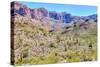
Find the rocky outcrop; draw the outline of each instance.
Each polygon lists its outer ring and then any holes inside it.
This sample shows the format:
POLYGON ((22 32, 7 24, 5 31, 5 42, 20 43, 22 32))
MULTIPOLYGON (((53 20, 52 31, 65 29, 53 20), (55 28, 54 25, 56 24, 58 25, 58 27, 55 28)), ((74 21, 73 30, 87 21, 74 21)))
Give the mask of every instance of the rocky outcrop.
POLYGON ((61 12, 51 11, 46 10, 48 9, 42 8, 37 8, 31 9, 27 7, 27 6, 15 1, 11 3, 11 17, 15 19, 12 20, 19 22, 21 22, 21 20, 25 22, 29 22, 34 23, 34 21, 40 22, 38 23, 40 24, 48 27, 49 30, 57 30, 63 27, 66 27, 64 28, 71 26, 72 28, 75 23, 80 25, 80 27, 85 26, 83 27, 88 26, 85 24, 91 24, 88 22, 97 22, 97 15, 95 14, 88 16, 74 16, 69 13, 65 12, 61 12))
POLYGON ((39 8, 31 9, 27 7, 27 6, 22 4, 18 2, 12 2, 11 5, 11 16, 15 16, 18 15, 26 17, 29 19, 29 18, 39 20, 41 21, 50 20, 54 22, 71 23, 69 22, 80 20, 87 20, 85 21, 90 20, 92 19, 96 21, 97 19, 97 15, 96 14, 88 16, 83 16, 81 17, 77 16, 73 16, 69 13, 63 12, 59 13, 55 11, 48 11, 47 9, 43 8, 39 8))
POLYGON ((44 19, 45 20, 44 18, 48 17, 50 20, 56 20, 54 21, 59 20, 60 23, 60 21, 64 23, 69 23, 71 20, 71 14, 65 12, 59 13, 58 13, 54 11, 49 11, 44 8, 31 9, 26 6, 21 4, 17 2, 12 2, 11 5, 11 16, 15 16, 18 15, 26 17, 31 17, 29 18, 40 20, 44 19))

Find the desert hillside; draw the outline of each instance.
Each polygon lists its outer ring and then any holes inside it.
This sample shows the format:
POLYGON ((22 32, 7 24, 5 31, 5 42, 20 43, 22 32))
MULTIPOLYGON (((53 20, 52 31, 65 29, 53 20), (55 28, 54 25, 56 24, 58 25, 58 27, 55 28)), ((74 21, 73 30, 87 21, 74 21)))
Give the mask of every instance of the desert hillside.
POLYGON ((49 11, 44 8, 41 8, 31 9, 24 5, 20 3, 16 2, 12 2, 11 7, 11 16, 12 20, 11 25, 12 25, 11 29, 12 35, 12 39, 14 39, 13 47, 12 48, 12 52, 14 52, 13 56, 14 60, 13 59, 15 65, 32 64, 46 64, 57 63, 76 62, 93 61, 97 60, 97 16, 96 14, 88 16, 73 16, 69 13, 64 12, 60 13, 52 11, 49 11))

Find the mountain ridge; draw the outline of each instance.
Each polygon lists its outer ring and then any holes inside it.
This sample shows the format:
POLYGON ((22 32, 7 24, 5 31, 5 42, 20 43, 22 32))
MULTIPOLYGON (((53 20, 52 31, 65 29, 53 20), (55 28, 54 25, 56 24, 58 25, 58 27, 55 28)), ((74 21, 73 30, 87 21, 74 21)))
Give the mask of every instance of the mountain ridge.
POLYGON ((92 20, 90 19, 95 20, 96 20, 97 16, 97 14, 95 14, 87 16, 81 16, 83 17, 80 16, 76 16, 76 17, 70 14, 71 13, 63 12, 49 11, 47 9, 43 8, 37 8, 31 9, 27 7, 27 6, 22 4, 18 2, 12 2, 13 7, 11 7, 11 13, 12 11, 11 16, 21 15, 19 16, 25 16, 30 18, 35 19, 42 21, 43 19, 46 20, 43 18, 49 18, 49 19, 64 23, 69 23, 75 19, 77 17, 79 17, 77 19, 87 19, 92 20), (86 18, 84 18, 84 17, 85 17, 86 18))

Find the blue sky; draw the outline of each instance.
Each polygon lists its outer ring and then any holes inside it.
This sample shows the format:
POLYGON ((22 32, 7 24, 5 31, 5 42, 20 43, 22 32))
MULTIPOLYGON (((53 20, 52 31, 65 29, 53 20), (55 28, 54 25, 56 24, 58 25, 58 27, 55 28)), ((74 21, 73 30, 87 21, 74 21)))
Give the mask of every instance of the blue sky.
POLYGON ((58 4, 46 3, 32 2, 19 2, 22 3, 25 5, 28 5, 26 6, 33 9, 36 8, 45 8, 49 11, 63 12, 71 13, 72 15, 79 16, 86 16, 94 14, 97 14, 97 7, 95 6, 79 5, 75 5, 67 4, 58 4))

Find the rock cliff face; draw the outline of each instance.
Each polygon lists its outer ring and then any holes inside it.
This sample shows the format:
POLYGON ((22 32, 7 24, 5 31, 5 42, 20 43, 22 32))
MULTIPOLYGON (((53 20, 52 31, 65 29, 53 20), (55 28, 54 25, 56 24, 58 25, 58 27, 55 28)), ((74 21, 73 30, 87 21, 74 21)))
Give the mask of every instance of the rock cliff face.
POLYGON ((23 16, 29 18, 38 20, 43 21, 47 20, 48 17, 49 20, 56 21, 64 23, 70 23, 71 21, 80 20, 80 19, 83 20, 87 20, 85 19, 92 20, 90 19, 96 20, 97 16, 96 14, 88 16, 83 17, 73 16, 69 13, 63 12, 59 13, 54 11, 49 11, 44 8, 39 8, 31 9, 24 5, 17 2, 12 2, 11 7, 11 16, 15 16, 18 15, 23 16))
MULTIPOLYGON (((18 2, 12 2, 11 5, 11 17, 14 18, 14 21, 22 21, 20 20, 27 22, 31 22, 32 23, 33 22, 34 24, 34 21, 39 21, 40 23, 41 24, 46 26, 50 28, 48 29, 54 29, 58 28, 59 25, 60 28, 65 27, 70 25, 73 26, 75 24, 80 24, 82 27, 84 24, 87 25, 83 22, 86 22, 88 25, 88 22, 93 22, 97 22, 97 15, 95 14, 87 16, 74 16, 69 13, 63 12, 59 12, 61 13, 54 11, 48 11, 47 9, 43 8, 37 8, 31 9, 27 7, 27 6, 22 4, 18 2)), ((94 24, 96 23, 92 23, 94 24)))
POLYGON ((12 14, 10 15, 14 16, 18 15, 23 16, 30 17, 34 19, 41 20, 46 17, 50 18, 48 19, 58 20, 64 23, 69 23, 71 20, 71 15, 68 13, 64 12, 60 13, 54 12, 53 11, 51 12, 47 10, 44 8, 31 9, 27 7, 26 6, 21 4, 17 2, 13 2, 11 6, 12 6, 11 9, 12 14))

